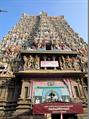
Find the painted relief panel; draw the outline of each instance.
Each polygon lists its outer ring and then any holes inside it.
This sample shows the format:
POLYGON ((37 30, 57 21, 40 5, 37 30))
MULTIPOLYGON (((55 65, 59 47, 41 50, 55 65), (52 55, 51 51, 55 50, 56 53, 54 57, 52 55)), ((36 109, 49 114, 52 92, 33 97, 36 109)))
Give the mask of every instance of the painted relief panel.
POLYGON ((32 96, 34 100, 35 103, 51 102, 55 102, 59 101, 64 102, 69 102, 70 100, 70 90, 68 84, 67 86, 67 82, 66 84, 64 79, 64 81, 62 80, 63 81, 59 80, 54 80, 56 81, 52 80, 48 81, 49 80, 42 81, 44 80, 40 80, 36 81, 37 80, 33 81, 32 82, 32 88, 33 86, 32 91, 32 96))

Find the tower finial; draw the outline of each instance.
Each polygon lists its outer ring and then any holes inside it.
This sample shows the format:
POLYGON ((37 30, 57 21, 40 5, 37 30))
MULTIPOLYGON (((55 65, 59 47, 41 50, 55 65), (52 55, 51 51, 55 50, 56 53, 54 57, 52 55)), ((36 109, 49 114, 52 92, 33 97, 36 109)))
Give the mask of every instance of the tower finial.
POLYGON ((42 12, 41 10, 40 15, 45 16, 47 16, 47 13, 43 11, 42 12))

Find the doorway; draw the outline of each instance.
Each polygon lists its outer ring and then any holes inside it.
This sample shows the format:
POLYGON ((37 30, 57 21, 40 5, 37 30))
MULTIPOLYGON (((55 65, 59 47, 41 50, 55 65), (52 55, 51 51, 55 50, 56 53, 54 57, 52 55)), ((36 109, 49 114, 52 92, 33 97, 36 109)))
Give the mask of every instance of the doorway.
MULTIPOLYGON (((63 114, 63 119, 77 119, 77 118, 76 114, 63 114)), ((61 115, 59 114, 53 114, 51 115, 52 119, 61 119, 61 115)))
POLYGON ((53 114, 51 115, 52 119, 60 119, 60 114, 53 114))
POLYGON ((63 119, 77 119, 77 115, 75 114, 63 114, 63 119))

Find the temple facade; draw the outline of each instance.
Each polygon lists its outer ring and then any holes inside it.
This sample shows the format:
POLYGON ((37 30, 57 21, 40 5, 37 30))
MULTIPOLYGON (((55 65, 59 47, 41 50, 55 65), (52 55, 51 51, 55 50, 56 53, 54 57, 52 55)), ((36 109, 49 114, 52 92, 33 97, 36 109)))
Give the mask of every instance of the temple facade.
POLYGON ((42 12, 36 16, 31 16, 25 13, 21 17, 19 21, 8 33, 3 39, 0 44, 0 102, 0 119, 39 119, 88 119, 87 108, 88 102, 87 104, 88 94, 88 66, 87 61, 88 57, 88 44, 84 42, 84 40, 72 29, 63 16, 48 16, 46 12, 42 12))

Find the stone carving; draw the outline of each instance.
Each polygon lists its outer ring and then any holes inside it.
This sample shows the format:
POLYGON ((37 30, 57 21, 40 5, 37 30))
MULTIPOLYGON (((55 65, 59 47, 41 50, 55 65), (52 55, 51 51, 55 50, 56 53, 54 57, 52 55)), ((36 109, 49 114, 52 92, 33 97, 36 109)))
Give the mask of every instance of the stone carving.
POLYGON ((34 58, 35 69, 40 69, 40 59, 36 54, 35 60, 34 58))
POLYGON ((24 69, 25 71, 28 67, 28 58, 25 56, 23 56, 24 64, 24 69))
POLYGON ((60 69, 63 70, 80 70, 81 69, 80 66, 80 61, 78 57, 71 57, 71 59, 68 55, 67 57, 61 56, 63 57, 59 57, 60 69))
POLYGON ((66 69, 65 60, 64 56, 62 56, 62 60, 61 58, 62 62, 62 64, 61 68, 64 69, 66 69))
POLYGON ((2 60, 1 62, 0 60, 0 75, 2 76, 4 76, 9 75, 7 76, 13 75, 11 68, 10 62, 9 62, 7 58, 3 57, 2 60))
POLYGON ((34 60, 33 56, 30 55, 28 59, 28 65, 27 69, 34 69, 34 60))
MULTIPOLYGON (((80 53, 82 61, 81 60, 82 65, 80 66, 84 67, 88 67, 87 66, 87 64, 82 57, 87 57, 88 46, 79 35, 75 32, 73 30, 70 26, 66 21, 63 16, 57 17, 49 17, 48 15, 34 16, 30 16, 26 14, 23 14, 20 20, 8 33, 3 39, 3 40, 0 45, 0 49, 6 51, 2 53, 10 60, 11 66, 14 66, 14 62, 17 66, 18 64, 19 63, 15 63, 15 59, 16 59, 18 54, 22 49, 25 50, 46 50, 46 43, 51 41, 51 50, 68 51, 76 51, 80 53), (86 66, 82 66, 85 65, 86 65, 86 66), (33 42, 33 46, 32 44, 33 42)), ((72 69, 72 67, 78 67, 78 64, 79 64, 76 60, 72 59, 71 60, 67 57, 62 57, 60 61, 59 60, 61 69, 72 69), (78 63, 71 63, 72 61, 73 60, 78 63), (69 60, 71 61, 68 61, 69 60)), ((32 64, 30 60, 33 58, 30 58, 27 64, 25 63, 24 65, 24 69, 36 67, 36 66, 39 67, 36 63, 36 65, 34 64, 35 60, 32 64)), ((35 61, 38 62, 40 61, 35 61)), ((23 61, 25 62, 27 61, 23 61)))
POLYGON ((71 59, 68 55, 65 59, 65 65, 66 69, 72 69, 72 64, 71 59))
POLYGON ((40 69, 40 65, 38 64, 40 64, 40 60, 38 56, 36 55, 34 58, 31 54, 29 57, 25 56, 23 56, 24 64, 24 70, 36 69, 40 69))
POLYGON ((81 70, 85 72, 88 72, 88 59, 86 57, 82 56, 81 61, 81 70))
POLYGON ((64 66, 63 68, 63 56, 62 59, 60 56, 59 59, 59 65, 61 70, 63 70, 64 66))
POLYGON ((77 58, 72 58, 73 60, 72 59, 73 63, 73 66, 74 70, 81 70, 80 67, 80 62, 79 58, 75 57, 77 58))

